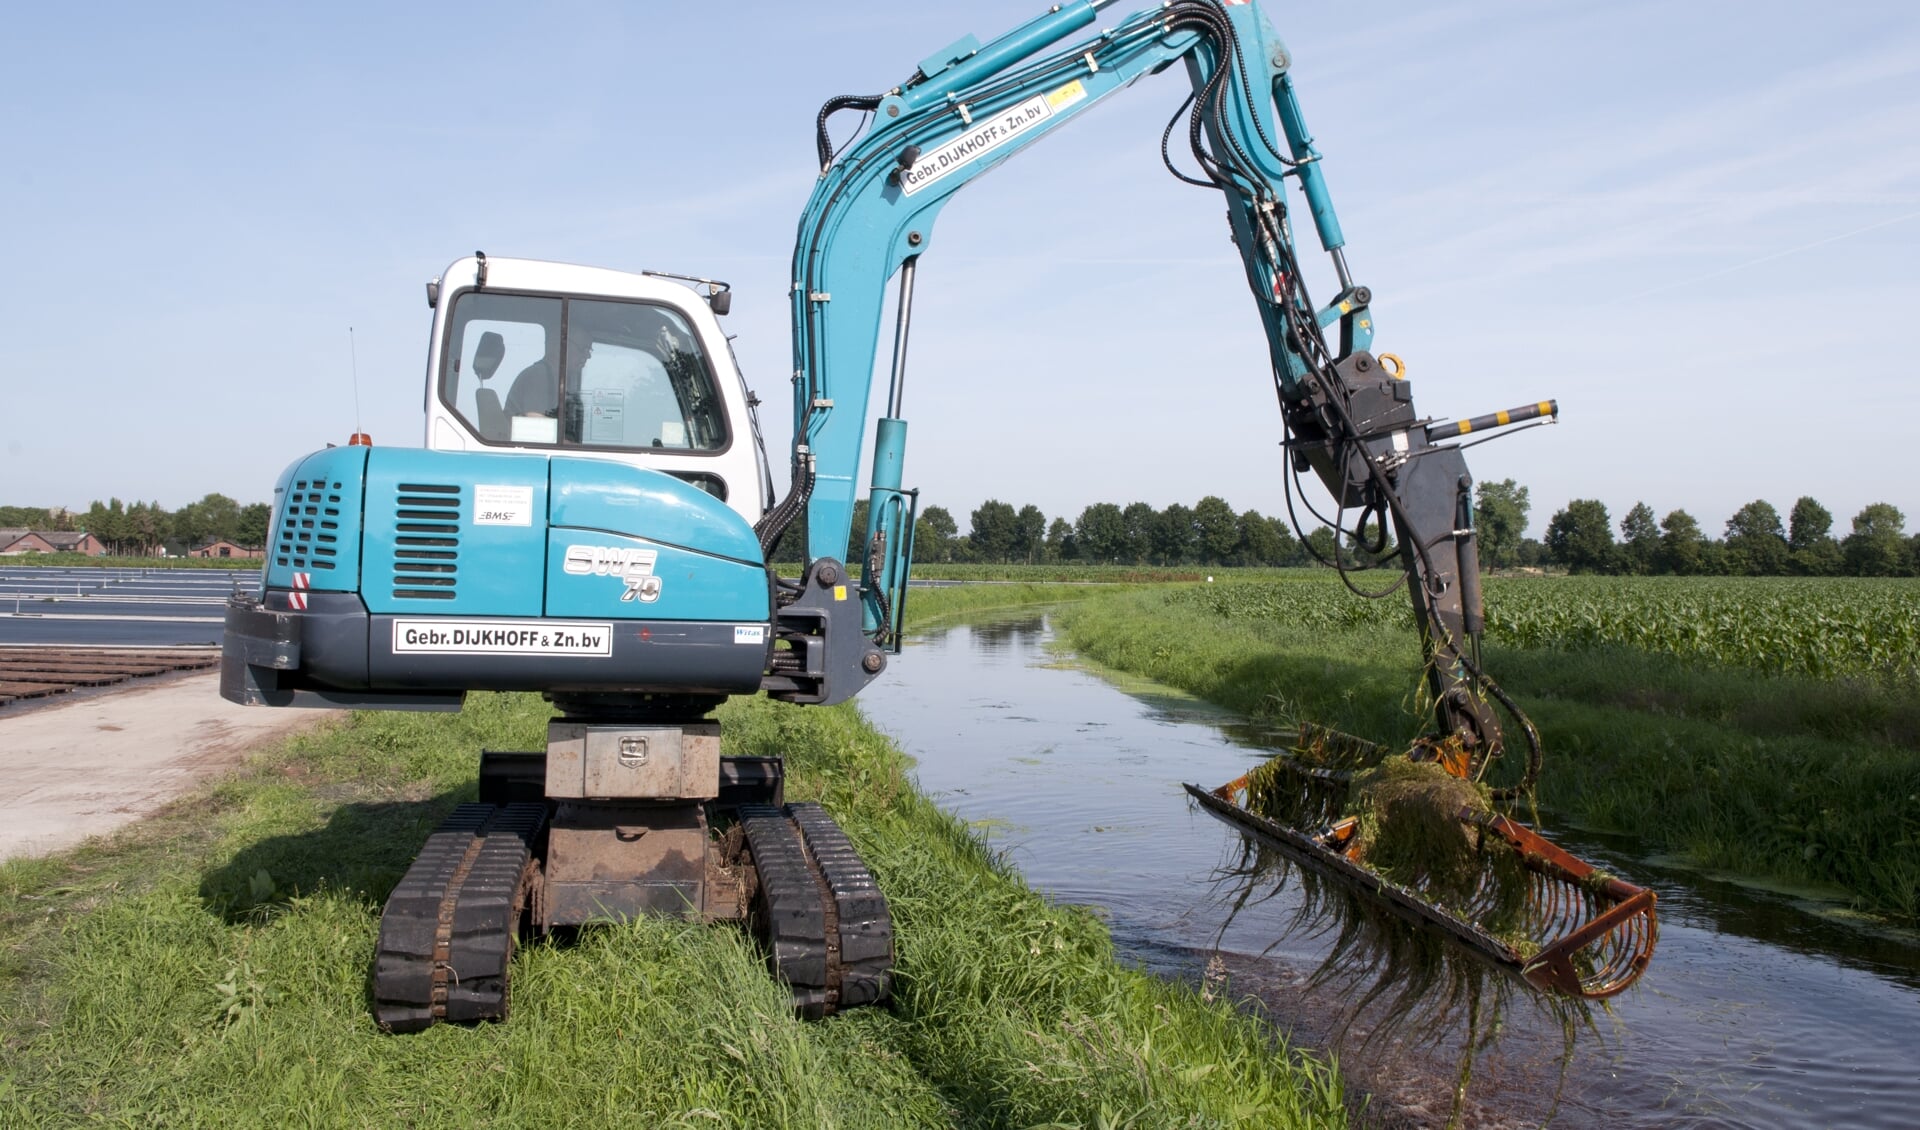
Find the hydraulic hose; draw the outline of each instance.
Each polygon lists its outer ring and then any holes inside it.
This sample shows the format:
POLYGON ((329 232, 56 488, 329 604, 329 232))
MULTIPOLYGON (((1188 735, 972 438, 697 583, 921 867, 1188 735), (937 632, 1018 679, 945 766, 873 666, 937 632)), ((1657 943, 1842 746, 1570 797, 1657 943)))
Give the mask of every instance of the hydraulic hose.
POLYGON ((823 172, 830 166, 835 155, 828 129, 828 119, 836 112, 842 109, 854 108, 869 111, 876 109, 882 100, 881 95, 867 96, 842 95, 827 99, 818 113, 816 124, 817 132, 816 143, 821 168, 823 172))

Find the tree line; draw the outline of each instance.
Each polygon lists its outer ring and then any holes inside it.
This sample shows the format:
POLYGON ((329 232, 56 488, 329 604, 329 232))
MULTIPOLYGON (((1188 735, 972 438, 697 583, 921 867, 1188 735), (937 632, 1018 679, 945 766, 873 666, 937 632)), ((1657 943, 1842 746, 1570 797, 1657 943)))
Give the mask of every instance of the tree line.
POLYGON ((1766 500, 1753 500, 1727 520, 1722 538, 1709 538, 1693 515, 1677 508, 1656 522, 1654 510, 1638 501, 1618 523, 1619 539, 1605 504, 1593 499, 1575 499, 1551 518, 1541 550, 1546 558, 1574 572, 1695 575, 1920 576, 1920 534, 1906 535, 1904 513, 1885 501, 1869 504, 1853 517, 1849 534, 1835 538, 1832 513, 1810 496, 1796 501, 1784 523, 1778 510, 1766 500))
POLYGON ((171 512, 156 502, 123 503, 121 499, 94 500, 86 511, 8 506, 0 506, 0 527, 16 527, 40 530, 91 532, 113 555, 150 556, 162 545, 175 544, 186 550, 216 540, 226 540, 247 549, 264 549, 269 533, 271 513, 267 503, 242 504, 222 494, 213 493, 171 512))
MULTIPOLYGON (((1920 534, 1906 535, 1904 513, 1887 502, 1869 504, 1852 519, 1851 532, 1836 538, 1832 513, 1810 496, 1798 499, 1785 519, 1767 500, 1750 501, 1727 520, 1722 537, 1712 539, 1686 510, 1676 509, 1657 520, 1651 506, 1637 502, 1616 527, 1604 502, 1578 498, 1554 514, 1541 541, 1523 537, 1531 507, 1527 488, 1510 479, 1476 484, 1474 499, 1482 562, 1488 568, 1556 565, 1582 573, 1703 575, 1920 576, 1920 534)), ((1303 542, 1287 518, 1235 510, 1223 498, 1209 494, 1191 506, 1175 503, 1159 510, 1144 502, 1090 504, 1075 517, 1047 516, 1037 507, 989 499, 971 512, 965 532, 947 507, 924 507, 915 522, 915 557, 919 562, 1013 564, 1073 563, 1148 566, 1294 566, 1341 561, 1362 564, 1394 554, 1393 540, 1376 530, 1340 537, 1317 523, 1303 542)), ((154 502, 93 501, 86 511, 0 506, 0 526, 90 532, 114 554, 149 555, 164 543, 189 548, 222 538, 249 549, 265 547, 272 515, 266 502, 242 505, 223 494, 213 493, 172 512, 154 502)), ((861 561, 867 503, 857 502, 845 560, 861 561)), ((789 560, 801 557, 806 535, 804 517, 785 534, 777 554, 789 560)))
MULTIPOLYGON (((1191 506, 1176 503, 1159 510, 1146 503, 1096 503, 1083 508, 1077 517, 1047 516, 1037 507, 989 499, 971 512, 964 533, 948 508, 935 505, 920 509, 914 527, 914 559, 922 563, 1049 564, 1061 563, 1151 566, 1297 566, 1338 559, 1361 564, 1395 552, 1391 538, 1370 530, 1358 546, 1323 527, 1312 530, 1303 543, 1286 518, 1267 517, 1256 510, 1237 511, 1219 496, 1208 495, 1191 506)), ((867 523, 867 502, 855 503, 845 560, 856 563, 866 559, 861 545, 867 523)), ((783 535, 775 556, 788 561, 801 558, 806 541, 806 522, 802 516, 783 535)))
MULTIPOLYGON (((1553 516, 1543 540, 1524 537, 1531 508, 1528 488, 1510 479, 1475 484, 1475 520, 1483 568, 1562 566, 1572 572, 1693 575, 1920 576, 1920 534, 1906 535, 1902 511, 1888 503, 1870 504, 1854 517, 1850 534, 1834 537, 1832 513, 1810 496, 1798 500, 1785 520, 1765 499, 1748 503, 1728 519, 1722 538, 1711 538, 1686 510, 1674 510, 1658 521, 1646 503, 1636 503, 1616 529, 1605 505, 1595 499, 1574 500, 1553 516)), ((971 512, 965 532, 947 508, 928 505, 915 523, 915 560, 930 563, 969 562, 1000 564, 1075 563, 1168 566, 1300 566, 1336 561, 1363 564, 1395 554, 1393 540, 1369 528, 1357 541, 1350 529, 1339 537, 1318 522, 1303 541, 1288 518, 1234 510, 1223 498, 1209 494, 1192 506, 1098 503, 1083 508, 1076 517, 1048 517, 1037 507, 990 499, 971 512)), ((845 560, 861 562, 867 505, 856 503, 845 560)), ((805 542, 804 518, 789 530, 780 547, 786 559, 797 559, 805 542)))

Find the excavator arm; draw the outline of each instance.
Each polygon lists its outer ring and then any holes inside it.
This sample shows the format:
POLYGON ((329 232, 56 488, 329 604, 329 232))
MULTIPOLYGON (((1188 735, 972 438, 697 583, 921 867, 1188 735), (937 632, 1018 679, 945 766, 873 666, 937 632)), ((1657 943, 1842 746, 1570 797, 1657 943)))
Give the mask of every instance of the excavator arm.
POLYGON ((910 557, 914 497, 901 486, 907 426, 902 403, 916 264, 931 245, 939 212, 960 188, 1146 76, 1182 63, 1193 91, 1186 120, 1188 144, 1202 175, 1182 178, 1221 192, 1263 332, 1296 473, 1313 470, 1358 534, 1368 523, 1381 550, 1390 524, 1420 626, 1439 729, 1476 763, 1500 751, 1500 731, 1473 659, 1481 618, 1468 470, 1457 446, 1444 444, 1414 408, 1410 383, 1369 353, 1374 333, 1369 291, 1350 280, 1340 225, 1291 80, 1289 54, 1257 6, 1244 0, 1174 0, 1083 36, 1111 0, 1078 0, 982 45, 970 35, 925 59, 908 81, 880 95, 832 98, 820 113, 821 176, 799 223, 793 266, 794 420, 791 491, 757 526, 769 550, 795 517, 806 512, 809 560, 832 561, 848 543, 888 285, 898 279, 897 324, 884 411, 878 413, 862 589, 864 630, 879 644, 894 641, 910 557), (1287 182, 1293 180, 1339 281, 1339 293, 1317 308, 1308 295, 1293 237, 1287 182), (828 136, 828 117, 843 108, 869 111, 873 124, 836 156, 828 136))

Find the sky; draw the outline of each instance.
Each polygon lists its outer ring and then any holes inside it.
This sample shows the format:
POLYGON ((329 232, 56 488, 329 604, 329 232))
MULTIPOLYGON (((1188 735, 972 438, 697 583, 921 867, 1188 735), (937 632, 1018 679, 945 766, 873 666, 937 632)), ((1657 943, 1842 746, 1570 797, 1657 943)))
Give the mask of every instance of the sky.
MULTIPOLYGON (((111 496, 177 508, 211 491, 263 502, 283 466, 360 428, 381 444, 419 445, 429 317, 422 284, 470 251, 721 277, 736 291, 728 327, 784 480, 790 364, 787 294, 794 225, 816 174, 812 122, 828 96, 884 91, 965 32, 988 39, 1044 11, 1043 0, 971 0, 946 4, 31 4, 9 15, 0 79, 0 504, 74 507, 111 496)), ((1452 419, 1557 397, 1562 421, 1473 448, 1473 474, 1529 487, 1534 534, 1572 497, 1690 511, 1711 534, 1744 502, 1814 496, 1835 514, 1837 534, 1866 503, 1892 501, 1920 529, 1920 480, 1906 458, 1920 410, 1909 331, 1920 319, 1920 10, 1910 2, 1391 0, 1353 7, 1260 0, 1293 55, 1296 87, 1345 230, 1354 280, 1373 289, 1378 349, 1404 358, 1423 414, 1452 419)), ((956 195, 921 262, 903 414, 912 422, 905 481, 960 519, 990 497, 1070 519, 1091 502, 1186 504, 1216 493, 1237 508, 1283 513, 1281 427, 1261 332, 1216 195, 1178 183, 1159 166, 1159 132, 1187 91, 1178 70, 1143 81, 956 195)), ((1302 257, 1325 263, 1303 226, 1302 257)))

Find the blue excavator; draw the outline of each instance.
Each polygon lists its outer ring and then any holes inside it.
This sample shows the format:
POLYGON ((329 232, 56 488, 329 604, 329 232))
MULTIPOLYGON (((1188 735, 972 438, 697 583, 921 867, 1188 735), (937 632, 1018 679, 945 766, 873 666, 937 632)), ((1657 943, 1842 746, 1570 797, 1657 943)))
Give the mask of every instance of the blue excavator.
MULTIPOLYGON (((950 197, 980 176, 1149 74, 1183 66, 1192 94, 1169 122, 1161 152, 1182 120, 1194 170, 1174 175, 1221 194, 1269 355, 1294 477, 1311 472, 1380 549, 1391 535, 1424 643, 1435 734, 1414 755, 1474 779, 1503 751, 1499 692, 1476 663, 1482 619, 1469 475, 1455 436, 1556 412, 1551 402, 1450 424, 1420 416, 1399 363, 1374 353, 1370 290, 1352 282, 1319 154, 1296 99, 1288 50, 1249 0, 1173 0, 1091 31, 1110 0, 1073 0, 987 43, 968 36, 923 59, 902 83, 872 96, 832 97, 818 113, 819 180, 800 218, 792 266, 793 410, 789 488, 776 496, 749 391, 719 323, 732 302, 727 283, 696 276, 611 270, 478 254, 457 260, 427 286, 433 317, 422 450, 351 443, 301 457, 279 479, 262 585, 227 609, 221 693, 236 703, 455 711, 471 689, 542 692, 556 707, 545 752, 482 754, 478 802, 459 806, 427 843, 386 903, 372 976, 375 1017, 389 1031, 506 1017, 509 959, 520 934, 656 912, 752 922, 802 1016, 886 1000, 894 943, 884 895, 844 833, 819 806, 786 803, 779 759, 722 756, 712 709, 733 694, 825 705, 849 699, 883 671, 900 638, 918 495, 903 486, 903 393, 916 266, 950 197), (895 285, 892 363, 874 436, 862 561, 846 563, 885 306, 895 285), (1301 200, 1338 281, 1331 298, 1311 300, 1292 232, 1301 200), (806 534, 798 576, 781 576, 773 551, 803 514, 806 534), (863 111, 865 126, 836 150, 829 118, 863 111)), ((1325 828, 1283 829, 1275 842, 1338 870, 1343 847, 1325 828)), ((1476 930, 1465 911, 1421 905, 1413 909, 1457 933, 1476 930)), ((1215 800, 1230 816, 1248 807, 1223 791, 1215 800)), ((1539 748, 1526 728, 1530 777, 1539 748)))

